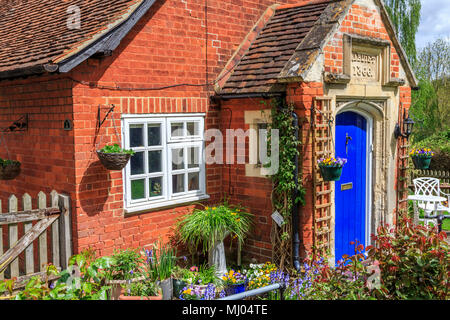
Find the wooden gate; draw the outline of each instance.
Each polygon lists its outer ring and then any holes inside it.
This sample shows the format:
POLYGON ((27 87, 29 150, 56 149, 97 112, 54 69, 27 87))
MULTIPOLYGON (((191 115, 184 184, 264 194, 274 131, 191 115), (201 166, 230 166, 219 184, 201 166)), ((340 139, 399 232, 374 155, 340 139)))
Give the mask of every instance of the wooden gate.
POLYGON ((55 191, 51 191, 48 205, 47 196, 44 192, 40 192, 36 202, 37 208, 33 209, 33 200, 29 194, 23 194, 22 199, 22 205, 19 209, 19 200, 15 195, 11 195, 8 200, 8 208, 7 213, 1 213, 2 206, 0 201, 0 280, 7 278, 17 278, 15 288, 19 287, 32 276, 45 274, 46 266, 51 263, 61 270, 67 267, 68 260, 72 254, 70 197, 59 194, 55 191))
POLYGON ((312 155, 313 177, 313 252, 315 256, 323 256, 331 253, 331 234, 332 230, 331 225, 332 216, 331 212, 332 202, 332 191, 330 182, 324 181, 320 174, 317 160, 323 157, 327 157, 333 155, 334 151, 333 140, 333 120, 331 108, 331 99, 326 97, 316 97, 313 102, 313 107, 311 111, 312 141, 312 155))

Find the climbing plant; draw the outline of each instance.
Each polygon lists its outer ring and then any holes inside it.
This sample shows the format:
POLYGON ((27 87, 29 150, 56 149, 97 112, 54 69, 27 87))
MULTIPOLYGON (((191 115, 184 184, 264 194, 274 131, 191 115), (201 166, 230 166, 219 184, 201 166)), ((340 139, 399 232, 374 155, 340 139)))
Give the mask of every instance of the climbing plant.
POLYGON ((299 151, 300 141, 295 136, 295 129, 292 114, 294 110, 294 106, 280 99, 273 99, 271 102, 271 123, 269 126, 268 140, 269 146, 272 142, 271 130, 275 129, 279 130, 279 168, 277 172, 271 176, 273 187, 271 199, 273 210, 278 212, 283 218, 283 222, 279 228, 274 222, 272 230, 271 237, 273 249, 273 261, 278 264, 281 269, 290 264, 292 248, 292 227, 291 214, 294 203, 304 204, 304 199, 305 191, 301 183, 300 175, 298 175, 296 182, 294 177, 295 165, 295 157, 300 155, 299 151))

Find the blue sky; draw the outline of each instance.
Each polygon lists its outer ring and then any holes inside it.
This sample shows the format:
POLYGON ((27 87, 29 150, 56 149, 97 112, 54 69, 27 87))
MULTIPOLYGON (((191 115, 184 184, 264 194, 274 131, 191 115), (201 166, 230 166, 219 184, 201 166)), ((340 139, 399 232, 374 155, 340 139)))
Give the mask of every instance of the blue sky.
POLYGON ((418 49, 423 48, 428 42, 432 42, 441 36, 450 39, 450 0, 421 0, 422 5, 421 16, 421 20, 418 32, 416 36, 416 44, 418 49))

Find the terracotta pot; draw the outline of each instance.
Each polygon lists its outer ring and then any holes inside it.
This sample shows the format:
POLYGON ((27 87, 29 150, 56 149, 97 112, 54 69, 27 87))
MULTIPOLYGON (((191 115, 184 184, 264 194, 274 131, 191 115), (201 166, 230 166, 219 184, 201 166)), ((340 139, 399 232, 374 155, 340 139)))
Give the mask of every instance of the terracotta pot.
POLYGON ((112 300, 118 300, 121 293, 122 287, 121 285, 124 284, 136 282, 145 280, 145 277, 138 277, 140 278, 136 278, 129 280, 108 280, 107 279, 106 284, 111 286, 111 288, 109 292, 110 298, 112 300))
POLYGON ((118 300, 162 300, 163 298, 162 294, 160 294, 157 296, 125 296, 123 290, 124 289, 122 289, 120 294, 118 300))

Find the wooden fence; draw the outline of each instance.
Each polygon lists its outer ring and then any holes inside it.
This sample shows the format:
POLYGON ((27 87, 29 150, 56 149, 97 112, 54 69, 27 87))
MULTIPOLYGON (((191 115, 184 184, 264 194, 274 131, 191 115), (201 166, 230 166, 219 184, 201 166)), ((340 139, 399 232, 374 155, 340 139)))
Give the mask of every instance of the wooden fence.
POLYGON ((61 270, 67 267, 68 260, 72 254, 71 219, 70 200, 68 196, 59 194, 55 191, 51 191, 49 199, 43 191, 39 193, 35 202, 37 208, 33 208, 33 200, 29 194, 25 194, 21 197, 21 201, 14 195, 9 196, 6 213, 1 213, 2 205, 0 201, 0 280, 7 278, 17 278, 15 287, 19 286, 32 276, 45 274, 46 266, 51 263, 61 270), (23 203, 19 208, 19 202, 23 203))

